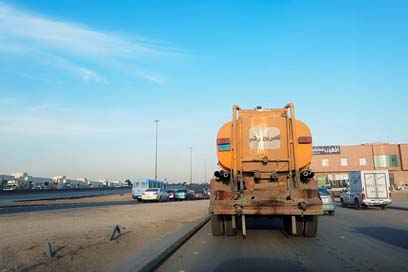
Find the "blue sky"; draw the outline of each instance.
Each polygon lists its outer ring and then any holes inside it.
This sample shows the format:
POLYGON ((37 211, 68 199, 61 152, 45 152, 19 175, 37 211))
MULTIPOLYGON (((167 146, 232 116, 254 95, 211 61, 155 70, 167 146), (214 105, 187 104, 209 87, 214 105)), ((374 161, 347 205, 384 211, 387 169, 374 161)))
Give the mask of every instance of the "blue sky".
POLYGON ((189 146, 193 147, 193 180, 204 180, 204 161, 206 161, 208 177, 216 168, 215 139, 218 128, 230 119, 233 103, 248 109, 260 104, 265 107, 281 107, 290 101, 295 104, 298 118, 308 124, 312 131, 315 145, 347 145, 374 142, 408 143, 407 109, 408 63, 408 5, 405 1, 124 1, 119 4, 109 1, 15 1, 0 1, 0 128, 1 172, 26 171, 35 176, 66 175, 72 177, 80 177, 117 179, 154 176, 154 120, 159 118, 159 178, 172 181, 189 180, 189 146))

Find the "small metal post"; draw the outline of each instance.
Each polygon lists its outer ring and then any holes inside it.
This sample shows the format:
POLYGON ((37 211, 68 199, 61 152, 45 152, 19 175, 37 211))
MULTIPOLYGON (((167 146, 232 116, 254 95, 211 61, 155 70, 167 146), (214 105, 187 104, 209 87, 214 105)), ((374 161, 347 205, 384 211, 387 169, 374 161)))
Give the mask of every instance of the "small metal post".
POLYGON ((235 231, 237 229, 236 222, 236 216, 234 215, 232 215, 232 227, 235 231))
POLYGON ((246 230, 246 222, 245 215, 241 215, 242 227, 242 232, 243 238, 246 238, 247 233, 246 230))
POLYGON ((292 228, 292 232, 293 234, 297 234, 296 218, 296 216, 291 216, 292 228))
POLYGON ((116 233, 116 232, 121 233, 121 231, 118 225, 115 225, 112 230, 109 236, 109 240, 111 241, 113 240, 116 233))
POLYGON ((53 253, 52 247, 50 243, 50 242, 47 241, 45 247, 46 255, 50 258, 52 258, 54 255, 54 251, 53 253))

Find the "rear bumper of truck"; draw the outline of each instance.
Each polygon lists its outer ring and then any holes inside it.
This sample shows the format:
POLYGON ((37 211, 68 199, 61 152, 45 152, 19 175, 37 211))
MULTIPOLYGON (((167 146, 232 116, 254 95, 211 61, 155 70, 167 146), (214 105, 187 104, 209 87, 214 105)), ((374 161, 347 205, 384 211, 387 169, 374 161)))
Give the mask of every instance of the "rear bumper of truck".
POLYGON ((392 200, 387 199, 379 200, 370 199, 366 200, 363 200, 362 204, 368 206, 379 206, 388 205, 392 203, 392 200))
POLYGON ((212 200, 210 207, 210 213, 224 215, 231 215, 235 214, 238 215, 242 214, 249 215, 319 215, 323 214, 323 206, 322 202, 318 197, 313 199, 293 200, 283 201, 285 200, 244 200, 212 200))

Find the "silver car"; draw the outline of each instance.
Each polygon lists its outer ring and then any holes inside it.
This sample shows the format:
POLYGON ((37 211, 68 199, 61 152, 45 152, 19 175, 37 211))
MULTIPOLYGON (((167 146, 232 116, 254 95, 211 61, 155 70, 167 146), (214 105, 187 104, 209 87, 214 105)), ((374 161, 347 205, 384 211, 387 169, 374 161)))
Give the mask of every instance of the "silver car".
POLYGON ((165 190, 157 188, 147 189, 146 191, 142 193, 142 198, 141 196, 142 201, 156 201, 158 202, 167 201, 169 200, 169 196, 165 190))
POLYGON ((326 189, 323 188, 319 188, 319 192, 321 199, 323 203, 323 210, 324 214, 326 212, 330 215, 334 215, 336 206, 334 197, 331 193, 331 192, 326 189))

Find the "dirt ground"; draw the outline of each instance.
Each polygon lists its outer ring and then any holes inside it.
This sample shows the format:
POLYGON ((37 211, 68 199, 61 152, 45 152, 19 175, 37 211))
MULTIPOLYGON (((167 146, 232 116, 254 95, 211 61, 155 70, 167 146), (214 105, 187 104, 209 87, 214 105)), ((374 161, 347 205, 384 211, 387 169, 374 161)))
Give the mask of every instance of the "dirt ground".
MULTIPOLYGON (((195 221, 205 216, 208 212, 209 201, 197 201, 174 202, 113 206, 56 211, 28 213, 4 216, 0 217, 0 272, 13 271, 110 271, 118 265, 136 256, 142 248, 155 242, 163 237, 180 229, 185 223, 195 221), (117 223, 123 232, 114 240, 109 242, 108 237, 112 229, 117 223), (48 240, 56 252, 55 258, 50 259, 45 255, 45 246, 48 240)), ((118 195, 97 197, 101 200, 110 201, 114 198, 124 200, 118 195)), ((89 200, 87 199, 77 199, 76 202, 89 200)), ((89 201, 93 201, 98 198, 92 197, 89 201)), ((73 200, 57 200, 59 202, 73 200)))

